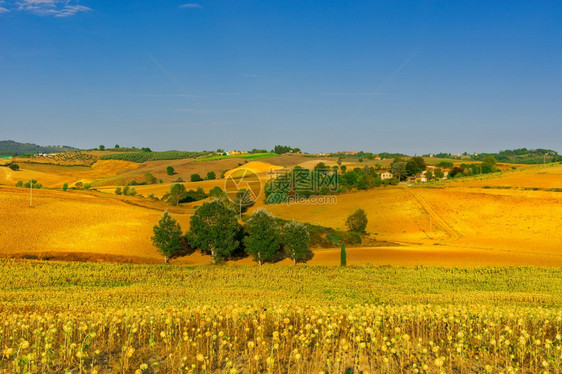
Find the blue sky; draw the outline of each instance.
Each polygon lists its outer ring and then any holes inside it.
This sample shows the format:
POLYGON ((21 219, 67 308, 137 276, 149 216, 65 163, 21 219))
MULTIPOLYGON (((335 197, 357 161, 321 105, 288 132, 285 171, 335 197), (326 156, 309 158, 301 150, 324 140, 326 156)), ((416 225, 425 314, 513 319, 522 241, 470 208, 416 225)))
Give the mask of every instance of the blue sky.
POLYGON ((43 144, 62 144, 90 148, 99 145, 148 146, 155 150, 179 149, 188 150, 272 148, 276 143, 297 146, 308 152, 347 150, 404 152, 409 154, 435 152, 479 152, 521 147, 544 147, 562 151, 562 1, 485 1, 481 2, 393 1, 136 1, 0 0, 0 138, 43 144))

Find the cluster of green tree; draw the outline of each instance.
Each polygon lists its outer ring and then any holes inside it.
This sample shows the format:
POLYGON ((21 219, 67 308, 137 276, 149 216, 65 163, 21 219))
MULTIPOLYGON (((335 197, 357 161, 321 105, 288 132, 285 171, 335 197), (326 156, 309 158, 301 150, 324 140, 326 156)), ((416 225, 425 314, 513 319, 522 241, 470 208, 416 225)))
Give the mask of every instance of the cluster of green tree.
POLYGON ((497 162, 494 156, 488 155, 481 164, 462 164, 457 167, 453 167, 449 173, 448 178, 452 178, 464 176, 470 176, 482 174, 486 174, 495 172, 499 171, 498 167, 496 166, 497 162))
POLYGON ((98 149, 103 151, 106 150, 112 151, 127 152, 140 152, 138 151, 145 152, 152 152, 152 150, 148 147, 144 147, 138 148, 134 146, 132 147, 120 147, 118 143, 112 148, 108 148, 104 145, 99 145, 98 149))
POLYGON ((408 160, 398 157, 394 159, 391 165, 391 172, 398 180, 402 181, 407 179, 408 177, 418 175, 426 169, 426 164, 423 158, 424 157, 416 156, 408 160))
POLYGON ((297 153, 301 152, 300 148, 293 148, 289 146, 276 145, 272 151, 272 152, 277 154, 292 153, 297 153))
POLYGON ((135 180, 137 179, 133 179, 128 183, 130 186, 143 185, 157 184, 159 182, 154 175, 150 173, 146 173, 143 177, 143 181, 139 182, 135 180))
POLYGON ((424 154, 421 156, 426 157, 445 158, 450 158, 452 157, 451 153, 439 152, 441 153, 433 154, 434 155, 428 154, 424 154))
POLYGON ((67 146, 40 146, 35 144, 27 143, 23 143, 17 142, 10 140, 0 141, 0 155, 5 156, 15 156, 28 155, 40 153, 54 153, 70 151, 77 149, 67 146))
MULTIPOLYGON (((211 255, 214 263, 218 263, 233 257, 244 255, 252 256, 260 265, 269 261, 276 261, 287 257, 293 260, 294 264, 301 261, 306 261, 310 256, 309 248, 317 233, 311 233, 309 228, 326 229, 319 226, 314 226, 295 221, 286 221, 278 219, 265 209, 259 209, 255 212, 241 225, 238 220, 236 212, 232 209, 221 199, 216 199, 199 207, 191 218, 190 230, 184 235, 178 222, 173 219, 166 210, 158 224, 154 226, 152 242, 163 255, 166 263, 171 258, 192 252, 196 249, 200 249, 202 253, 211 255)), ((359 237, 364 231, 367 224, 367 217, 364 211, 360 209, 349 216, 346 223, 352 234, 359 237)), ((341 244, 345 240, 340 235, 333 243, 341 244)))
POLYGON ((341 152, 331 154, 331 157, 338 157, 339 159, 350 158, 356 158, 360 160, 361 163, 363 159, 373 160, 378 155, 370 152, 366 152, 360 151, 353 154, 352 154, 341 152))
POLYGON ((177 255, 192 251, 196 248, 200 249, 202 253, 211 255, 214 263, 219 263, 230 258, 244 253, 254 258, 260 265, 267 261, 274 261, 280 259, 284 256, 291 258, 295 264, 306 259, 309 252, 309 235, 304 224, 294 221, 289 222, 280 227, 271 213, 261 209, 252 214, 244 226, 239 225, 236 212, 229 207, 221 199, 217 199, 200 206, 191 218, 190 230, 184 235, 178 222, 173 219, 166 210, 158 224, 154 226, 152 242, 164 256, 166 262, 177 255))
POLYGON ((182 203, 197 201, 205 199, 209 196, 204 192, 203 188, 199 186, 196 190, 191 189, 187 190, 183 184, 175 184, 171 186, 170 191, 163 196, 162 200, 167 202, 172 205, 176 206, 182 203))
POLYGON ((410 156, 400 153, 394 153, 383 152, 378 154, 378 156, 382 159, 389 159, 402 158, 406 158, 410 156))
POLYGON ((29 188, 31 187, 35 189, 39 189, 42 188, 42 184, 38 182, 38 181, 34 179, 30 179, 29 181, 25 182, 21 181, 21 180, 17 182, 15 186, 17 187, 24 188, 29 188))
POLYGON ((269 152, 265 149, 257 149, 255 148, 253 149, 248 153, 253 154, 258 154, 267 153, 269 152))
POLYGON ((355 168, 348 172, 346 165, 329 167, 322 162, 320 162, 311 170, 296 166, 290 172, 282 172, 275 178, 268 181, 265 186, 266 203, 271 204, 275 204, 287 202, 294 198, 308 198, 312 196, 328 195, 355 190, 366 190, 383 185, 396 184, 397 180, 392 179, 388 180, 381 180, 380 176, 373 167, 355 168))
POLYGON ((137 193, 136 189, 133 187, 128 186, 130 185, 125 184, 122 188, 120 187, 116 187, 115 192, 115 194, 119 195, 130 196, 135 196, 137 193))
POLYGON ((140 152, 132 152, 118 153, 102 155, 99 159, 106 160, 121 160, 133 162, 138 163, 142 163, 148 161, 171 160, 175 160, 189 158, 196 158, 202 156, 208 155, 210 152, 198 152, 176 151, 154 152, 140 152))
POLYGON ((483 153, 471 156, 471 159, 477 161, 484 161, 487 157, 492 156, 499 162, 508 163, 533 164, 537 164, 562 161, 562 156, 557 153, 556 151, 548 149, 533 149, 519 148, 521 149, 505 150, 495 153, 483 153))

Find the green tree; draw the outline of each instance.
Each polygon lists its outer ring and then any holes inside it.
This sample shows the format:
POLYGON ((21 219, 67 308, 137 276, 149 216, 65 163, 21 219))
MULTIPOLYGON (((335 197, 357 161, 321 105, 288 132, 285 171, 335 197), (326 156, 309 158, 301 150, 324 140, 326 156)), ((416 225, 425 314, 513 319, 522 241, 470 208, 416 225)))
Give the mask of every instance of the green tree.
POLYGON ((24 184, 23 181, 19 180, 16 184, 16 187, 23 187, 24 184))
POLYGON ((175 206, 179 205, 179 204, 182 200, 186 198, 187 192, 186 187, 182 184, 174 184, 171 188, 169 193, 168 193, 163 197, 163 201, 164 200, 171 204, 175 206))
POLYGON ((209 171, 207 174, 207 178, 208 180, 212 180, 216 179, 216 175, 214 171, 209 171))
POLYGON ((233 251, 239 247, 239 243, 236 238, 240 228, 238 222, 236 213, 231 209, 220 199, 216 199, 212 201, 203 203, 195 212, 191 218, 191 226, 189 234, 189 241, 193 247, 200 248, 203 253, 210 253, 215 264, 231 255, 233 251))
POLYGON ((340 266, 346 266, 346 250, 345 243, 342 242, 340 250, 340 266))
POLYGON ((121 187, 116 187, 115 192, 115 194, 120 195, 122 194, 122 190, 121 187))
POLYGON ((168 166, 166 170, 167 170, 167 175, 174 175, 175 171, 173 167, 172 166, 168 166))
POLYGON ((454 165, 452 162, 448 161, 442 161, 438 163, 437 166, 443 168, 452 169, 454 165))
POLYGON ((65 191, 67 191, 68 187, 68 183, 64 183, 62 186, 62 190, 65 191))
POLYGON ((20 169, 18 164, 12 163, 7 166, 13 171, 19 171, 19 169, 20 169))
POLYGON ((434 172, 434 174, 435 178, 440 179, 442 179, 444 177, 444 173, 441 168, 436 168, 434 172))
POLYGON ((105 146, 104 145, 100 145, 99 148, 99 150, 103 151, 104 149, 105 151, 105 146))
POLYGON ((429 169, 426 173, 426 177, 428 181, 433 179, 434 177, 434 175, 432 171, 430 170, 429 169))
POLYGON ((155 184, 157 181, 153 174, 149 173, 146 173, 144 176, 144 180, 146 184, 155 184))
POLYGON ((126 184, 125 184, 122 190, 122 194, 126 196, 127 195, 128 195, 129 190, 129 186, 126 184))
POLYGON ((484 162, 495 166, 497 164, 497 160, 496 159, 493 155, 488 155, 490 156, 485 157, 484 162))
POLYGON ((487 162, 483 162, 481 165, 481 172, 484 174, 491 173, 497 171, 498 169, 494 164, 487 162))
POLYGON ((209 192, 209 196, 222 199, 226 198, 226 193, 218 186, 214 186, 209 192))
POLYGON ((350 215, 349 215, 346 221, 346 225, 349 231, 361 233, 365 232, 366 227, 368 222, 367 215, 363 209, 358 209, 350 215))
POLYGON ((246 235, 243 241, 244 243, 246 253, 252 256, 261 266, 264 261, 272 260, 279 250, 281 243, 280 236, 277 229, 274 216, 271 213, 264 209, 259 209, 254 213, 252 215, 246 225, 246 235))
POLYGON ((133 187, 131 187, 128 192, 128 195, 131 196, 135 196, 137 193, 136 189, 133 187))
POLYGON ((180 251, 182 243, 182 231, 180 225, 166 210, 163 214, 157 225, 153 226, 153 232, 154 234, 151 239, 153 244, 164 257, 165 263, 168 263, 170 258, 177 254, 180 251))
POLYGON ((304 261, 309 250, 310 235, 306 227, 303 223, 299 222, 293 220, 285 224, 282 231, 282 242, 286 253, 293 261, 296 266, 297 261, 304 261))
POLYGON ((196 174, 192 174, 190 177, 191 182, 196 182, 201 181, 203 180, 199 174, 195 173, 196 174))
POLYGON ((402 161, 398 161, 400 162, 394 162, 391 166, 391 173, 396 176, 398 176, 399 181, 400 180, 404 180, 406 177, 407 172, 406 167, 407 163, 402 161))

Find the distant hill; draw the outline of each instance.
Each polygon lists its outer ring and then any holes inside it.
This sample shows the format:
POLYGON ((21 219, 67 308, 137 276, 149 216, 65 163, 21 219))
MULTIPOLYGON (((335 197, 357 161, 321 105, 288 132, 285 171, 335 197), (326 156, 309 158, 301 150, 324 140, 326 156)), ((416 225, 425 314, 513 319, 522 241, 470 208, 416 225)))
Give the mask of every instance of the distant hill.
POLYGON ((55 153, 69 151, 76 149, 68 146, 40 146, 35 144, 27 143, 21 143, 10 140, 6 140, 4 141, 0 141, 0 155, 7 156, 14 156, 31 154, 44 153, 55 153))
POLYGON ((487 156, 491 155, 495 157, 498 162, 526 164, 541 164, 547 162, 553 162, 562 161, 562 157, 556 151, 549 149, 531 149, 522 148, 518 149, 501 151, 497 153, 483 153, 471 156, 471 159, 479 161, 483 161, 487 156))

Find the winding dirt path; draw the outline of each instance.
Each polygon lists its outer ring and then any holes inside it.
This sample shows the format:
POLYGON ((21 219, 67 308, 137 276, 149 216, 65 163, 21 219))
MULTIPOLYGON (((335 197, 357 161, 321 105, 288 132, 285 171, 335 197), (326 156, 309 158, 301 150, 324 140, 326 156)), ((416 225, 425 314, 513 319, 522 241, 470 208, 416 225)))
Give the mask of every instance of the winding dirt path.
POLYGON ((451 238, 450 240, 453 241, 458 239, 462 237, 462 235, 452 228, 440 215, 436 213, 428 202, 416 191, 408 187, 405 187, 406 190, 410 192, 413 196, 423 208, 432 218, 437 225, 445 231, 446 231, 451 238))

